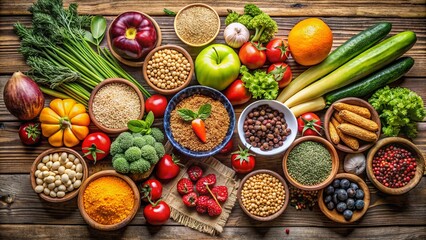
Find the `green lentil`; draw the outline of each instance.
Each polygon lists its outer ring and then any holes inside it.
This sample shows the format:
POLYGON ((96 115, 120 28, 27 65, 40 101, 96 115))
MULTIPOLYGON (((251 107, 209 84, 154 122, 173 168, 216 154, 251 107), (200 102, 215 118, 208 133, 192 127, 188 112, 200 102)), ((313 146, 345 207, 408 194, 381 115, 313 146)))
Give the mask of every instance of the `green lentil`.
POLYGON ((327 149, 320 143, 312 141, 306 141, 299 144, 293 148, 288 157, 287 164, 288 171, 290 176, 294 179, 301 184, 310 186, 315 185, 324 181, 329 175, 331 171, 332 167, 331 155, 327 149))

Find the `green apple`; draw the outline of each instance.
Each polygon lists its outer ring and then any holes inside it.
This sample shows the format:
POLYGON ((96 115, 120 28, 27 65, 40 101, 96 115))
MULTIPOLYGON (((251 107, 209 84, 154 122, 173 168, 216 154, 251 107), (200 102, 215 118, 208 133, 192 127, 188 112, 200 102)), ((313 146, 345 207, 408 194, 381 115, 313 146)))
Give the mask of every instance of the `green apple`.
POLYGON ((195 62, 195 69, 196 77, 198 81, 201 85, 208 86, 216 89, 220 91, 223 90, 233 82, 238 77, 241 63, 238 56, 232 48, 226 45, 222 44, 213 44, 203 49, 198 55, 195 62))

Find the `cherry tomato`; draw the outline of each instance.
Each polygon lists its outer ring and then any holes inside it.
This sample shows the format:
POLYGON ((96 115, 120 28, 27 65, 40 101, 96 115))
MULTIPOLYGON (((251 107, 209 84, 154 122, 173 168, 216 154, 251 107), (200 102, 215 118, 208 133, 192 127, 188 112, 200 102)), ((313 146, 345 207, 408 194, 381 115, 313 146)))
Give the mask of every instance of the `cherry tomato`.
POLYGON ((253 170, 255 166, 255 159, 254 155, 249 153, 249 149, 244 149, 244 150, 240 147, 239 146, 239 151, 233 152, 231 156, 231 164, 234 170, 238 173, 247 173, 253 170))
POLYGON ((256 69, 261 67, 265 64, 266 60, 266 56, 265 49, 262 45, 255 42, 247 42, 240 48, 239 53, 239 57, 242 63, 243 64, 247 66, 247 68, 252 69, 256 69))
POLYGON ((290 54, 290 50, 288 46, 288 42, 282 38, 275 38, 268 42, 268 43, 266 47, 266 53, 268 61, 272 63, 284 62, 288 58, 290 54))
POLYGON ((321 125, 322 124, 320 119, 315 113, 307 112, 309 113, 305 113, 298 117, 298 128, 299 134, 300 132, 302 136, 321 136, 320 132, 322 128, 321 125))
POLYGON ((233 141, 231 138, 228 143, 220 150, 220 153, 224 154, 230 152, 232 150, 233 146, 233 141))
POLYGON ((163 117, 166 109, 167 105, 168 102, 166 97, 162 95, 156 94, 148 98, 145 102, 145 111, 148 112, 152 111, 154 115, 155 118, 163 117))
POLYGON ((92 160, 93 160, 95 164, 97 160, 100 160, 104 158, 109 155, 110 149, 111 141, 109 137, 104 133, 100 132, 96 132, 88 135, 84 140, 82 144, 82 151, 84 155, 87 159, 92 160))
POLYGON ((19 137, 22 143, 26 145, 34 145, 40 142, 41 140, 41 127, 40 123, 31 122, 28 122, 21 124, 19 130, 19 137))
POLYGON ((164 180, 167 180, 172 179, 176 177, 180 171, 180 165, 179 160, 174 156, 170 156, 172 155, 165 154, 159 161, 157 164, 156 169, 156 174, 157 178, 164 180))
POLYGON ((279 88, 282 88, 288 85, 292 80, 292 72, 290 66, 285 63, 274 63, 268 68, 267 72, 273 74, 274 77, 276 81, 278 81, 279 88))
POLYGON ((146 201, 147 202, 149 201, 148 198, 153 201, 156 201, 161 198, 162 194, 162 185, 158 180, 154 179, 147 179, 141 186, 141 190, 142 194, 141 196, 142 200, 146 201))
POLYGON ((146 206, 145 207, 143 211, 144 216, 147 222, 152 225, 161 225, 165 223, 170 217, 170 208, 168 204, 163 201, 159 201, 155 203, 150 203, 146 206))
POLYGON ((247 102, 251 99, 252 95, 244 85, 244 84, 240 79, 236 79, 226 90, 225 88, 224 94, 228 99, 231 103, 233 105, 238 105, 243 104, 247 102))

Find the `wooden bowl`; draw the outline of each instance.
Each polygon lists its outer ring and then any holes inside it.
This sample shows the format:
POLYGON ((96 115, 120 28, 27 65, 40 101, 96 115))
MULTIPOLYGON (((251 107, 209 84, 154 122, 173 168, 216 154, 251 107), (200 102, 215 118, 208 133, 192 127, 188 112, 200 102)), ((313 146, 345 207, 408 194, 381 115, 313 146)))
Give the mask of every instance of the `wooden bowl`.
POLYGON ((285 153, 283 159, 282 165, 284 174, 288 181, 294 186, 300 189, 310 191, 319 190, 325 187, 331 183, 334 179, 338 171, 339 167, 339 157, 335 149, 332 144, 323 138, 316 136, 305 136, 295 140, 285 153), (290 175, 287 168, 287 163, 288 157, 290 153, 293 149, 295 147, 299 144, 306 141, 314 141, 322 144, 329 152, 331 156, 332 168, 329 176, 322 182, 315 185, 304 185, 298 182, 293 178, 290 175))
MULTIPOLYGON (((68 154, 72 154, 79 160, 82 165, 83 169, 83 176, 81 180, 83 182, 88 176, 88 168, 86 163, 82 156, 79 153, 72 149, 63 147, 61 148, 52 148, 47 150, 43 152, 36 158, 31 167, 30 175, 30 179, 32 187, 35 190, 36 185, 37 187, 35 173, 37 169, 38 164, 42 161, 43 157, 50 154, 57 153, 67 152, 68 154)), ((65 202, 70 200, 77 196, 81 188, 81 185, 80 187, 70 192, 66 193, 64 197, 60 198, 55 198, 48 196, 43 193, 38 193, 39 197, 40 197, 46 201, 56 203, 65 202)))
POLYGON ((240 184, 240 186, 237 192, 237 196, 241 209, 251 218, 258 221, 270 221, 280 216, 284 211, 288 205, 290 196, 290 192, 287 184, 283 178, 277 173, 273 171, 264 169, 253 171, 252 171, 243 178, 240 184), (251 213, 245 208, 242 202, 241 197, 241 192, 246 181, 252 176, 256 175, 259 174, 269 174, 275 177, 281 182, 284 187, 285 192, 285 196, 284 203, 281 209, 275 213, 269 216, 265 217, 258 216, 251 213))
POLYGON ((135 216, 140 206, 140 193, 138 188, 134 182, 128 177, 120 174, 113 170, 104 170, 94 174, 84 181, 81 187, 81 193, 78 198, 78 206, 81 214, 83 218, 90 227, 100 230, 107 231, 111 231, 119 229, 127 225, 135 216), (126 182, 130 186, 133 191, 134 195, 134 205, 129 215, 125 219, 120 222, 111 225, 107 225, 101 224, 95 221, 86 213, 83 200, 84 192, 90 183, 95 180, 101 177, 105 177, 106 176, 112 176, 120 178, 126 182))
POLYGON ((206 45, 212 42, 217 36, 220 30, 220 24, 221 26, 220 18, 217 12, 210 6, 206 4, 198 3, 193 3, 195 4, 190 4, 182 8, 176 15, 174 21, 174 29, 176 34, 181 41, 190 46, 195 47, 201 47, 206 45), (187 9, 191 8, 192 7, 204 7, 209 9, 215 13, 217 22, 217 28, 216 32, 212 38, 208 39, 203 43, 199 44, 194 44, 186 40, 180 35, 178 30, 177 29, 177 23, 176 18, 177 20, 181 13, 187 9))
MULTIPOLYGON (((365 151, 372 147, 376 142, 366 142, 359 140, 360 144, 359 149, 355 151, 347 146, 343 143, 339 141, 339 144, 334 144, 331 139, 329 132, 329 128, 328 126, 331 118, 334 112, 333 103, 326 112, 324 119, 324 130, 327 140, 336 148, 344 152, 349 153, 360 153, 365 151)), ((378 131, 376 131, 378 138, 380 137, 381 125, 380 119, 378 114, 376 110, 366 101, 359 98, 352 97, 348 97, 337 101, 334 103, 341 102, 364 107, 369 109, 371 115, 371 119, 378 124, 378 131)))
POLYGON ((123 128, 110 128, 103 125, 95 118, 92 107, 95 95, 96 95, 99 90, 100 89, 104 86, 108 84, 114 83, 118 83, 125 84, 129 86, 133 89, 134 89, 138 96, 140 100, 140 113, 138 117, 138 120, 142 118, 144 114, 144 99, 142 94, 138 87, 134 85, 134 84, 127 80, 119 78, 111 78, 103 81, 97 85, 91 93, 88 106, 89 106, 89 114, 90 118, 95 125, 102 131, 106 133, 113 134, 117 134, 128 130, 127 126, 123 128))
POLYGON ((408 192, 416 186, 417 186, 421 179, 423 175, 425 166, 425 162, 424 157, 421 151, 417 148, 415 144, 406 139, 398 137, 390 137, 379 140, 373 148, 371 148, 367 156, 367 164, 366 168, 368 177, 373 184, 377 188, 382 192, 391 195, 400 195, 408 192), (378 150, 392 143, 397 144, 402 146, 413 153, 416 159, 417 165, 415 175, 408 184, 403 187, 399 188, 390 188, 385 186, 378 181, 373 173, 372 164, 374 156, 378 150))
POLYGON ((179 46, 173 45, 164 45, 154 49, 146 56, 146 60, 143 65, 143 69, 142 71, 144 80, 146 81, 149 86, 157 92, 164 95, 170 95, 174 94, 178 92, 189 85, 192 79, 194 72, 194 64, 192 59, 189 53, 183 48, 179 46), (172 89, 163 89, 158 87, 150 81, 147 72, 148 63, 149 61, 155 53, 164 49, 168 49, 175 50, 183 54, 188 61, 191 66, 191 69, 188 75, 188 76, 182 85, 176 88, 172 89))
MULTIPOLYGON (((112 46, 112 44, 109 32, 112 24, 118 18, 115 18, 108 27, 106 34, 106 36, 108 47, 115 58, 122 63, 128 66, 133 67, 141 67, 143 64, 144 60, 138 60, 127 59, 121 56, 116 52, 112 46)), ((157 34, 157 38, 156 47, 160 46, 162 41, 162 35, 160 27, 154 19, 148 15, 142 12, 138 11, 127 11, 130 12, 134 12, 142 14, 152 22, 156 30, 157 34)), ((121 13, 119 16, 124 13, 121 13)))
POLYGON ((353 182, 357 183, 359 187, 363 190, 364 194, 364 207, 360 212, 359 210, 353 211, 353 216, 349 221, 345 220, 344 216, 335 209, 329 210, 324 202, 323 198, 323 194, 324 188, 319 192, 318 199, 319 208, 329 219, 339 223, 350 223, 354 222, 358 220, 365 214, 368 209, 370 202, 370 193, 368 187, 364 181, 359 177, 353 174, 345 173, 340 173, 336 175, 336 179, 341 179, 345 178, 353 182))

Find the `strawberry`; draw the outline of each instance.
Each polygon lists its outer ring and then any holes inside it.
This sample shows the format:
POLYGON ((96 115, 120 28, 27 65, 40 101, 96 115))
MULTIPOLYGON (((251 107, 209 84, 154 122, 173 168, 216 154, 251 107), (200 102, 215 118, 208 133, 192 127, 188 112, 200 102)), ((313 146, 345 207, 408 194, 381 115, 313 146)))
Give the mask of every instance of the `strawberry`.
POLYGON ((215 217, 213 216, 218 216, 222 213, 222 209, 214 199, 209 199, 207 202, 207 209, 209 216, 215 217))
POLYGON ((194 192, 190 192, 192 193, 189 193, 183 196, 182 199, 184 204, 189 207, 195 207, 197 205, 198 195, 194 192))
POLYGON ((178 194, 184 195, 193 192, 193 184, 189 178, 181 178, 177 184, 177 191, 180 193, 178 194))
POLYGON ((207 196, 203 195, 204 196, 199 196, 197 202, 196 210, 197 212, 202 214, 206 212, 207 212, 207 203, 210 198, 211 197, 207 196))
POLYGON ((211 191, 219 202, 225 202, 227 200, 228 196, 228 190, 226 186, 216 186, 212 188, 211 191))
POLYGON ((187 171, 188 175, 191 180, 195 182, 196 181, 200 178, 201 178, 203 174, 203 170, 198 166, 193 165, 193 166, 190 167, 187 171))
POLYGON ((208 194, 208 191, 206 187, 207 185, 210 186, 214 185, 216 181, 216 179, 215 175, 211 174, 208 175, 199 179, 196 183, 196 190, 197 190, 199 194, 204 195, 204 194, 208 194))

